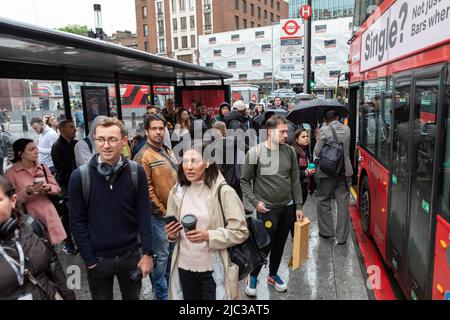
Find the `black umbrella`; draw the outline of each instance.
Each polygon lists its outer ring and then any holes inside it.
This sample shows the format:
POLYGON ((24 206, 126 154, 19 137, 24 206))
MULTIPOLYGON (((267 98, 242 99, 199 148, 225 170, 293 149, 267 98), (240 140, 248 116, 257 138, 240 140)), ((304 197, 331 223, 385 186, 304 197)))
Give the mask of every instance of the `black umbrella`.
POLYGON ((346 116, 349 112, 348 108, 335 99, 314 99, 312 100, 299 102, 292 111, 288 114, 286 118, 292 122, 296 124, 300 123, 304 123, 315 124, 323 121, 324 116, 324 112, 329 109, 335 109, 340 116, 346 116))
POLYGON ((275 115, 287 116, 288 113, 289 112, 283 109, 269 109, 267 110, 266 110, 262 113, 254 118, 253 121, 254 125, 258 128, 260 128, 264 123, 266 121, 272 116, 275 115))

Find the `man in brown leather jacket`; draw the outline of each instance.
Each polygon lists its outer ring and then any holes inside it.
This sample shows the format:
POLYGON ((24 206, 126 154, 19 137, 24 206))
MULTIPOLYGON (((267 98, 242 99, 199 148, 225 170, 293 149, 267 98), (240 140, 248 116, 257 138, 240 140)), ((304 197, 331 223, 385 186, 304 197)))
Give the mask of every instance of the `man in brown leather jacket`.
POLYGON ((174 156, 170 148, 164 145, 165 121, 161 118, 155 115, 150 115, 146 117, 144 125, 147 135, 147 140, 140 163, 143 166, 147 176, 149 192, 153 210, 152 215, 152 220, 154 251, 156 257, 156 261, 154 269, 151 275, 155 292, 156 299, 161 300, 168 300, 168 292, 166 272, 170 259, 171 252, 168 240, 164 230, 165 222, 164 217, 166 213, 168 196, 174 185, 176 184, 178 167, 174 156))

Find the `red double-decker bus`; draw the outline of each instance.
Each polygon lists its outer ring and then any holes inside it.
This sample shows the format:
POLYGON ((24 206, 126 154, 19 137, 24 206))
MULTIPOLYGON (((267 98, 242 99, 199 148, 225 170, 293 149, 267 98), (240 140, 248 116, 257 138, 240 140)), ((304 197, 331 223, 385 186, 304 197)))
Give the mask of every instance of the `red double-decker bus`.
MULTIPOLYGON (((120 84, 120 90, 122 102, 122 108, 146 108, 151 102, 151 85, 120 84)), ((153 91, 155 99, 155 104, 158 104, 163 107, 165 102, 168 98, 173 98, 174 94, 174 90, 172 86, 158 85, 153 85, 153 91)), ((115 100, 115 92, 114 87, 110 87, 110 97, 115 100)))
POLYGON ((450 299, 450 73, 450 2, 441 0, 404 0, 362 1, 356 0, 354 23, 354 34, 350 42, 350 62, 349 101, 352 117, 351 122, 358 147, 354 162, 358 167, 358 202, 363 230, 372 237, 388 267, 392 270, 405 296, 409 299, 450 299))

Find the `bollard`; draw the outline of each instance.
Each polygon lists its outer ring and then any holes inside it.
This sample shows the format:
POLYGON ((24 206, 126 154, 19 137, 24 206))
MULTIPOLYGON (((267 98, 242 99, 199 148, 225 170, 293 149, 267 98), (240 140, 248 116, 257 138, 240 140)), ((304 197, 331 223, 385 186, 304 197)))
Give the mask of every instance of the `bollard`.
POLYGON ((23 132, 28 132, 28 126, 27 122, 26 115, 24 112, 22 115, 22 122, 23 128, 23 132))
POLYGON ((132 123, 132 128, 135 129, 136 127, 136 113, 134 112, 131 113, 132 123))

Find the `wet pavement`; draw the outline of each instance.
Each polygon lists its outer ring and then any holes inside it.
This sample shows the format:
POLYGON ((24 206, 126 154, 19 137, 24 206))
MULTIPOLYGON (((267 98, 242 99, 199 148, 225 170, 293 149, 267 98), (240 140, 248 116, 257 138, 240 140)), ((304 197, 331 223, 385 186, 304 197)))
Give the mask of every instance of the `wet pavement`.
MULTIPOLYGON (((271 300, 368 300, 373 296, 366 286, 366 281, 360 266, 360 256, 353 229, 345 246, 336 245, 333 240, 323 239, 318 234, 316 203, 316 195, 309 197, 304 209, 306 215, 311 221, 310 229, 309 258, 303 265, 294 271, 289 268, 288 264, 292 254, 292 241, 290 235, 287 241, 279 271, 279 275, 288 285, 287 292, 280 293, 266 283, 268 267, 263 267, 258 278, 257 298, 248 298, 244 292, 246 281, 241 281, 241 299, 271 300)), ((80 289, 75 290, 78 300, 91 299, 90 295, 83 261, 80 256, 68 256, 61 252, 60 257, 65 269, 71 265, 81 266, 81 284, 80 289)), ((143 284, 141 298, 145 300, 154 299, 149 279, 145 278, 143 284)), ((116 282, 114 288, 114 299, 120 299, 120 291, 116 282)))

